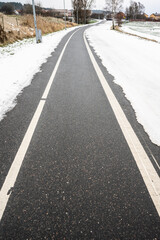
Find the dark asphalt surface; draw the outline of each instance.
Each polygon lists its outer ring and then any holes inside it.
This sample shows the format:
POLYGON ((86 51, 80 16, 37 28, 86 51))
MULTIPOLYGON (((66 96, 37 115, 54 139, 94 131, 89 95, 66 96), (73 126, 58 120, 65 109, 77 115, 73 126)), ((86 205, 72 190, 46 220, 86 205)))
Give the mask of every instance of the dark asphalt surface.
MULTIPOLYGON (((71 39, 62 59, 37 127, 26 155, 20 172, 1 222, 0 231, 0 239, 32 240, 39 239, 74 239, 91 240, 95 239, 104 240, 160 240, 160 219, 152 202, 136 164, 94 70, 83 41, 83 33, 85 28, 81 28, 71 39)), ((0 122, 0 184, 2 185, 21 142, 43 93, 61 51, 71 32, 62 41, 54 53, 42 67, 42 72, 36 74, 30 86, 24 90, 23 94, 18 97, 18 103, 14 109, 8 113, 6 118, 0 122)), ((159 162, 160 148, 151 143, 148 137, 144 132, 142 127, 137 123, 134 112, 119 86, 113 83, 113 78, 101 64, 100 60, 95 56, 97 61, 144 147, 150 157, 150 148, 159 162)))

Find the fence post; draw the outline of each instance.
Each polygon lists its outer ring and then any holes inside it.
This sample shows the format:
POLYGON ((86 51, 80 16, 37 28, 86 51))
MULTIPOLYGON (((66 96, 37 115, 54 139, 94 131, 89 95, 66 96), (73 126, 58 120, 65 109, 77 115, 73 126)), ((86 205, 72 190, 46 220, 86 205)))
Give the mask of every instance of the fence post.
POLYGON ((17 17, 16 19, 17 27, 19 26, 17 17))
POLYGON ((2 15, 2 25, 4 31, 4 17, 2 15))

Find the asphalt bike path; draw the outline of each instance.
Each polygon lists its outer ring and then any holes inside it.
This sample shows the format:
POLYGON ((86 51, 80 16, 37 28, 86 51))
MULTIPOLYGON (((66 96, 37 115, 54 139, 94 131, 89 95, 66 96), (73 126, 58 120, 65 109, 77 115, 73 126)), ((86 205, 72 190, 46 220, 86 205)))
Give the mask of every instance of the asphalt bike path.
MULTIPOLYGON (((5 140, 5 145, 1 146, 3 156, 1 164, 2 168, 1 181, 1 192, 9 170, 34 114, 38 105, 40 113, 33 134, 26 150, 22 149, 21 155, 26 151, 14 185, 7 194, 9 196, 1 218, 0 239, 160 239, 160 221, 157 204, 150 194, 135 160, 134 154, 131 150, 109 101, 101 84, 87 50, 84 35, 85 28, 81 28, 73 35, 64 49, 66 43, 72 33, 65 37, 47 63, 42 66, 42 72, 37 74, 31 86, 26 89, 20 98, 17 105, 0 124, 0 128, 5 140), (51 75, 55 76, 48 89, 44 92, 47 82, 51 75), (62 50, 65 49, 58 65, 56 65, 62 50), (58 66, 56 73, 52 74, 54 66, 58 66)), ((145 141, 144 147, 152 163, 158 176, 158 166, 150 157, 153 150, 158 153, 159 149, 155 146, 145 148, 148 140, 140 126, 137 134, 141 142, 145 141)), ((117 98, 128 115, 129 120, 134 114, 130 109, 129 103, 125 99, 120 88, 116 86, 114 90, 117 98)), ((95 56, 102 71, 112 87, 111 78, 95 56)), ((131 124, 135 130, 137 126, 132 117, 131 124)))

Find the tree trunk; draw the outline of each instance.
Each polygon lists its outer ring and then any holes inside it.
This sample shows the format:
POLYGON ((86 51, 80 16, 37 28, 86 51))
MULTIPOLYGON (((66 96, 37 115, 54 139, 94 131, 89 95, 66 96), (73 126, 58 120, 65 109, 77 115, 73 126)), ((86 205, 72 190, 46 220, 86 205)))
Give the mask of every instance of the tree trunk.
POLYGON ((113 13, 112 22, 112 27, 114 31, 115 28, 115 15, 113 13))

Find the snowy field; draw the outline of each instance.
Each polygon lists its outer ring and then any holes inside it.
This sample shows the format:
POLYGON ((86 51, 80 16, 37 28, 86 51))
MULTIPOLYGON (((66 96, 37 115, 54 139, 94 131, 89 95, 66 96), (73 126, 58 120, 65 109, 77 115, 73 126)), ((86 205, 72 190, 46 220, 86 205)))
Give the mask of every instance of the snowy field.
POLYGON ((23 88, 30 84, 35 74, 40 71, 41 66, 47 59, 55 49, 63 37, 68 33, 78 27, 74 27, 69 29, 60 31, 43 37, 43 43, 36 45, 35 38, 29 39, 17 42, 6 47, 0 47, 0 106, 0 120, 2 120, 6 112, 14 107, 16 103, 16 98, 18 94, 22 92, 23 88))
POLYGON ((98 26, 91 27, 86 33, 90 43, 93 47, 102 60, 103 64, 107 69, 114 77, 117 84, 121 85, 126 96, 130 101, 136 113, 137 118, 139 122, 143 125, 145 130, 149 135, 151 140, 156 144, 160 146, 160 44, 154 42, 141 39, 140 38, 117 32, 117 31, 110 30, 111 22, 106 22, 98 26))
POLYGON ((123 23, 122 27, 121 29, 125 32, 131 33, 134 34, 147 38, 158 41, 160 44, 160 22, 130 22, 128 23, 123 23))

